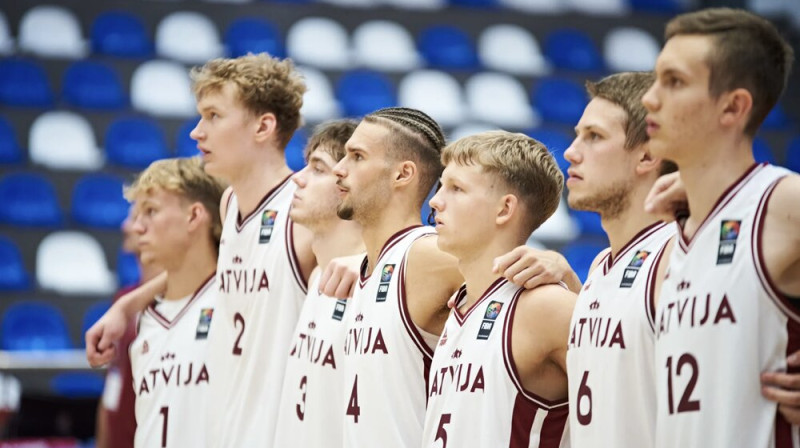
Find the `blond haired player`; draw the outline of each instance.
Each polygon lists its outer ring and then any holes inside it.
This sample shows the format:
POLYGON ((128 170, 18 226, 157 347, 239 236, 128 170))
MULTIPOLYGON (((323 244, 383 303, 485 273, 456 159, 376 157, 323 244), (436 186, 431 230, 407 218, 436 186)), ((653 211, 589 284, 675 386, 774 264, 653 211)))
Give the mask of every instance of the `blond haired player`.
POLYGON ((290 213, 291 219, 313 231, 312 247, 319 267, 312 273, 307 295, 290 345, 278 417, 274 447, 320 447, 333 448, 343 446, 341 420, 332 417, 338 416, 343 395, 344 318, 348 310, 347 300, 337 300, 320 293, 319 288, 321 273, 333 258, 364 252, 360 226, 354 222, 339 219, 335 211, 340 203, 333 167, 345 155, 344 146, 358 124, 353 120, 341 120, 324 123, 316 128, 305 149, 306 167, 292 177, 297 186, 290 213))
POLYGON ((205 446, 206 438, 195 426, 204 422, 207 391, 211 379, 207 365, 207 340, 217 301, 214 273, 221 227, 218 208, 224 186, 204 172, 199 158, 161 160, 150 165, 125 192, 126 199, 136 204, 137 213, 132 230, 138 234, 138 245, 142 262, 162 266, 169 275, 164 294, 155 297, 139 318, 136 338, 129 347, 135 399, 135 412, 137 423, 134 447, 148 447, 205 446))
POLYGON ((502 131, 492 131, 460 139, 444 148, 441 159, 445 166, 441 180, 442 186, 429 203, 435 211, 439 248, 455 257, 466 284, 457 291, 456 306, 450 314, 434 355, 428 382, 428 403, 422 447, 469 446, 482 447, 517 446, 550 447, 567 446, 566 426, 567 414, 566 342, 575 295, 560 285, 544 285, 527 291, 492 272, 493 259, 525 242, 529 235, 555 211, 560 199, 563 177, 553 158, 542 144, 526 136, 502 131))
MULTIPOLYGON (((307 278, 316 263, 310 248, 310 232, 292 223, 288 215, 295 187, 289 178, 292 173, 285 161, 284 148, 301 121, 300 111, 306 86, 291 62, 261 54, 229 59, 216 59, 192 71, 193 86, 201 119, 191 134, 203 154, 206 172, 229 182, 231 186, 222 199, 220 208, 223 224, 217 269, 217 287, 220 297, 215 316, 208 364, 219 367, 216 380, 212 383, 207 430, 210 446, 259 446, 272 441, 289 345, 306 291, 307 278)), ((93 366, 107 361, 110 341, 115 340, 124 324, 123 316, 143 306, 133 298, 116 307, 87 333, 87 354, 93 366)), ((160 284, 149 284, 142 288, 158 291, 160 284)))
POLYGON ((752 144, 755 133, 784 90, 794 53, 770 22, 745 11, 718 8, 677 16, 666 26, 666 43, 656 62, 656 82, 644 96, 651 153, 677 162, 692 214, 681 221, 657 307, 655 357, 657 397, 656 447, 798 446, 798 430, 777 413, 777 405, 761 396, 760 373, 786 369, 786 355, 797 350, 800 339, 800 318, 795 297, 800 296, 800 211, 796 206, 800 188, 800 177, 786 170, 753 161, 752 144))

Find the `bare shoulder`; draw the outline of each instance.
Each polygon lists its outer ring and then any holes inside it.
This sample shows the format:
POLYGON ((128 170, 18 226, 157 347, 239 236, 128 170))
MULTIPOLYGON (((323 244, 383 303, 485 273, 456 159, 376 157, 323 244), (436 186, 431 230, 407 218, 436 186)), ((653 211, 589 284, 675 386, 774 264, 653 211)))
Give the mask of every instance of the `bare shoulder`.
POLYGON ((794 174, 783 177, 775 187, 769 202, 769 209, 781 211, 780 216, 793 217, 796 219, 800 215, 800 211, 797 207, 797 199, 800 194, 800 175, 794 174))
POLYGON ((456 258, 440 250, 437 245, 437 236, 433 235, 421 238, 415 241, 409 249, 405 276, 407 291, 407 302, 411 317, 415 324, 432 334, 440 334, 449 313, 446 302, 464 281, 459 270, 456 258))
POLYGON ((439 249, 437 242, 438 236, 432 235, 426 237, 420 238, 413 243, 409 250, 408 259, 407 275, 411 275, 411 278, 444 276, 438 280, 450 283, 455 283, 457 288, 463 282, 463 278, 458 270, 458 260, 453 256, 439 249))
POLYGON ((770 196, 764 223, 761 246, 764 255, 763 259, 768 273, 775 283, 779 291, 790 296, 800 296, 800 210, 797 206, 797 199, 800 195, 800 176, 794 174, 785 177, 778 182, 770 196))
POLYGON ((567 320, 571 319, 571 315, 577 298, 576 294, 559 285, 548 284, 540 286, 531 290, 526 290, 522 292, 518 300, 517 307, 517 316, 524 316, 525 321, 549 325, 558 319, 562 319, 567 315, 567 320))

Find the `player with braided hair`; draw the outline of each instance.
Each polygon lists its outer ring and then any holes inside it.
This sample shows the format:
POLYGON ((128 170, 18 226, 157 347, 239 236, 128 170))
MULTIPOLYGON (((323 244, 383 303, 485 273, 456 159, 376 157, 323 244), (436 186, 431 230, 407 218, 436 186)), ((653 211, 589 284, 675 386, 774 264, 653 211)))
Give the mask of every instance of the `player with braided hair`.
MULTIPOLYGON (((404 108, 386 108, 369 114, 361 122, 346 145, 346 155, 334 168, 342 202, 337 211, 340 218, 360 223, 367 254, 361 265, 360 277, 345 318, 344 369, 344 401, 341 405, 345 446, 368 446, 397 447, 420 446, 426 406, 426 384, 433 352, 448 316, 447 299, 464 283, 456 259, 438 248, 434 228, 421 226, 420 212, 423 202, 442 172, 441 151, 446 142, 440 126, 422 111, 404 108)), ((557 266, 561 274, 567 274, 569 266, 557 266)))

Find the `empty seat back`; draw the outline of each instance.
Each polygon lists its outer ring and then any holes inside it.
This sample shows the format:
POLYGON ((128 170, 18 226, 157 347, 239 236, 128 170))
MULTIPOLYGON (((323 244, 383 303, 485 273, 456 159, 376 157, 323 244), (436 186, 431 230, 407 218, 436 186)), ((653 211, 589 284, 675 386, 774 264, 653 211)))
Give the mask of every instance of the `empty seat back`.
POLYGON ((78 59, 85 57, 88 52, 88 47, 82 36, 81 28, 76 16, 69 10, 61 6, 41 5, 34 7, 26 12, 20 20, 19 33, 19 47, 21 51, 29 52, 41 57, 78 59))
POLYGON ((28 301, 13 303, 5 312, 0 327, 1 342, 0 346, 3 350, 18 351, 40 351, 68 349, 72 347, 64 317, 60 310, 51 304, 38 301, 28 301))
POLYGON ((98 147, 91 125, 84 117, 75 113, 66 111, 51 111, 40 115, 31 125, 29 137, 30 157, 32 162, 54 170, 83 170, 88 171, 100 169, 104 162, 103 156, 98 147))
POLYGON ((111 229, 118 229, 128 214, 129 204, 123 195, 123 180, 110 174, 95 173, 87 175, 78 180, 75 185, 72 193, 71 210, 73 220, 77 223, 86 226, 111 229))
POLYGON ((211 59, 222 56, 223 50, 216 27, 210 19, 201 13, 185 11, 176 11, 163 18, 157 27, 155 40, 156 52, 161 57, 191 64, 201 64, 211 59))
POLYGON ((43 176, 31 173, 11 173, 0 178, 0 222, 19 226, 42 227, 56 227, 62 225, 63 219, 62 212, 57 199, 53 185, 43 176))
POLYGON ((105 255, 99 243, 87 233, 74 231, 62 231, 49 234, 42 241, 37 249, 36 262, 36 274, 38 283, 41 288, 54 290, 61 294, 70 295, 85 294, 107 296, 111 295, 116 287, 115 276, 109 270, 105 255))

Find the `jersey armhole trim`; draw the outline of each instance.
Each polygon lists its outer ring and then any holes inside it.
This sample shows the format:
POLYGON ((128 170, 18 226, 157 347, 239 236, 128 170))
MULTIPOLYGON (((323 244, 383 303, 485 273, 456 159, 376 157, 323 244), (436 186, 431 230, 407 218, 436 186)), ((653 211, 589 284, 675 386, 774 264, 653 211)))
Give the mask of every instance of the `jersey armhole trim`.
POLYGON ((798 306, 793 304, 787 296, 779 291, 773 280, 766 269, 762 238, 764 230, 764 222, 767 212, 770 198, 776 186, 786 176, 781 176, 770 184, 761 198, 755 213, 751 235, 751 253, 756 272, 763 288, 767 295, 781 311, 786 316, 797 323, 800 323, 800 317, 798 306))
POLYGON ((512 348, 512 335, 513 323, 518 300, 525 288, 521 288, 517 290, 509 304, 509 308, 507 312, 506 321, 503 327, 502 348, 504 363, 509 377, 519 393, 522 397, 532 404, 546 410, 550 410, 562 407, 566 407, 568 403, 567 399, 554 401, 546 399, 524 388, 513 357, 512 348))
POLYGON ((302 274, 302 272, 295 247, 294 236, 294 221, 287 217, 286 233, 285 238, 287 256, 295 281, 305 296, 308 292, 308 284, 302 274))
POLYGON ((655 258, 648 271, 646 279, 645 294, 644 307, 645 305, 645 315, 652 331, 655 332, 655 323, 656 315, 655 300, 657 278, 659 267, 664 257, 664 253, 667 245, 670 243, 668 239, 659 249, 655 256, 655 258))

